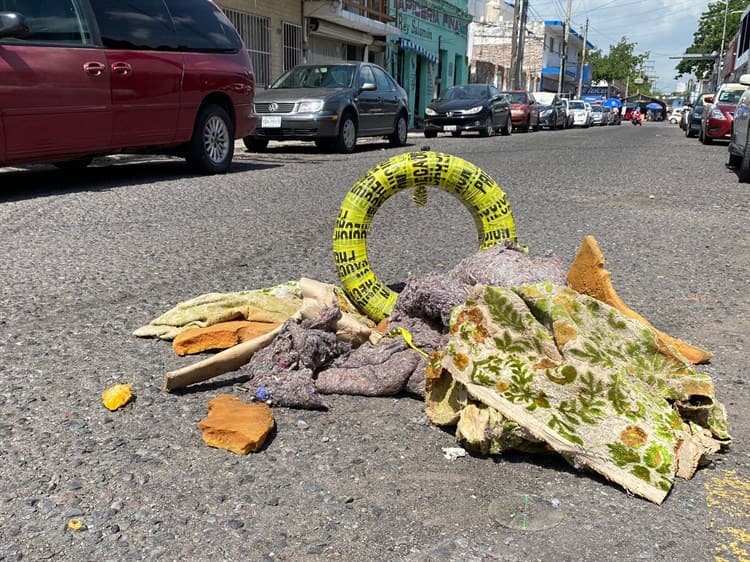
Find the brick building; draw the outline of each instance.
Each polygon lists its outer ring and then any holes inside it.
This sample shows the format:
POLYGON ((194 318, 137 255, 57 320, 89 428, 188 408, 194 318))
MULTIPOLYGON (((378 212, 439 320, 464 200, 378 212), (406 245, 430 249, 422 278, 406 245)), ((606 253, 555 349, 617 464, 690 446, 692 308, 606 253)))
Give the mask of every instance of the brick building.
MULTIPOLYGON (((513 23, 512 7, 489 4, 481 21, 470 24, 469 38, 470 46, 470 70, 472 81, 491 83, 502 89, 510 88, 513 23)), ((527 22, 524 44, 524 54, 522 66, 522 78, 523 88, 530 91, 557 91, 560 80, 560 69, 563 45, 563 23, 555 20, 527 22)), ((576 31, 570 28, 566 48, 567 56, 565 71, 560 90, 565 94, 576 95, 579 77, 579 54, 583 47, 583 37, 576 31)), ((590 82, 590 73, 587 65, 583 70, 584 85, 590 82)), ((586 42, 588 50, 595 48, 591 43, 586 42)))

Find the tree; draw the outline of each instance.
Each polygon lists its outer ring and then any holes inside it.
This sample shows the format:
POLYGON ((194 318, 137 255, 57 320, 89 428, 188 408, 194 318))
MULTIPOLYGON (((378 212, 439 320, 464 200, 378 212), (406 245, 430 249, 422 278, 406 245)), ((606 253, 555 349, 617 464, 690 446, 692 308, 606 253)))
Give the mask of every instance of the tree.
MULTIPOLYGON (((715 53, 719 57, 723 36, 725 50, 739 28, 740 20, 738 12, 742 12, 748 5, 748 0, 727 0, 728 4, 723 1, 719 1, 708 4, 707 10, 703 12, 698 22, 698 27, 693 35, 694 39, 692 45, 686 49, 686 54, 708 54, 715 53), (724 33, 724 21, 725 11, 727 16, 726 21, 726 33, 724 33)), ((714 60, 683 60, 675 67, 678 72, 677 79, 684 74, 694 74, 701 77, 706 71, 711 71, 714 65, 714 60)))
MULTIPOLYGON (((648 58, 648 53, 637 55, 635 53, 636 43, 627 42, 627 38, 623 36, 618 43, 609 47, 609 51, 605 56, 598 50, 592 52, 588 58, 593 72, 592 76, 595 81, 603 80, 610 83, 616 80, 626 84, 629 78, 631 82, 641 74, 641 67, 648 58)), ((644 84, 641 89, 645 91, 648 87, 644 84)))

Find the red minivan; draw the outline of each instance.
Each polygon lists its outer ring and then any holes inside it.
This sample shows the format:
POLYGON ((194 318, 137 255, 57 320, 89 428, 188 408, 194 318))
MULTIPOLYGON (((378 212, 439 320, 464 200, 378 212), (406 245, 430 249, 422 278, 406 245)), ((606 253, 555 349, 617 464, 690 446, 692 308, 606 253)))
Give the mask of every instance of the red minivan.
POLYGON ((183 156, 196 171, 209 174, 227 172, 234 155, 234 140, 247 136, 255 129, 257 119, 252 112, 255 88, 252 63, 239 35, 218 7, 209 0, 0 0, 0 166, 47 161, 64 168, 85 167, 94 156, 124 152, 174 154, 183 156))

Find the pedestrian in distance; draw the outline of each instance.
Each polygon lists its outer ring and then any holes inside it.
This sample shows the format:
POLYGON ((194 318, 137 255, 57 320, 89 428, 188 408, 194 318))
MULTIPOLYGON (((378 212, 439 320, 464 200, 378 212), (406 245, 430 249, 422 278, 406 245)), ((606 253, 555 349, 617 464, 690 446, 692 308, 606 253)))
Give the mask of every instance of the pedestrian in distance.
POLYGON ((636 107, 632 114, 632 120, 631 118, 632 123, 634 126, 639 125, 637 126, 642 126, 642 115, 639 107, 636 107))

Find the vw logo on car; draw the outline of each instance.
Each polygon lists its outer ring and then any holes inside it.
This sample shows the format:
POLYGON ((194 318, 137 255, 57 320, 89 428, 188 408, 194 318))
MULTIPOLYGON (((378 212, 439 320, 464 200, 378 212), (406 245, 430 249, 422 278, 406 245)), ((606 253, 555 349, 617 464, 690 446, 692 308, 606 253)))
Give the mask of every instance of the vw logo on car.
POLYGON ((273 113, 277 111, 279 106, 278 105, 276 102, 273 102, 269 104, 268 109, 269 112, 273 113))

